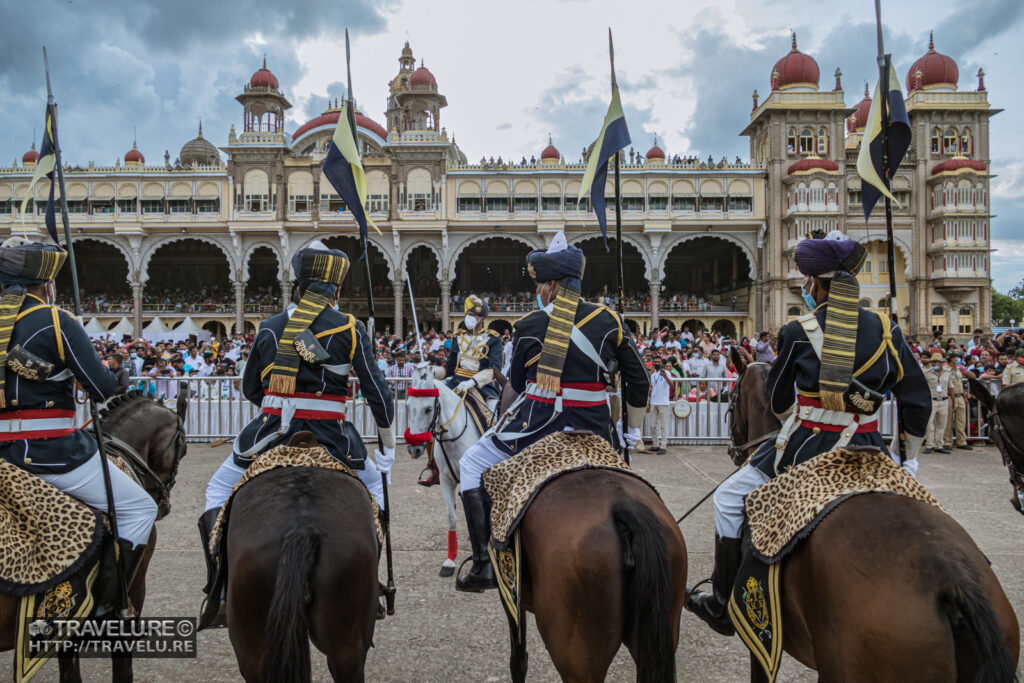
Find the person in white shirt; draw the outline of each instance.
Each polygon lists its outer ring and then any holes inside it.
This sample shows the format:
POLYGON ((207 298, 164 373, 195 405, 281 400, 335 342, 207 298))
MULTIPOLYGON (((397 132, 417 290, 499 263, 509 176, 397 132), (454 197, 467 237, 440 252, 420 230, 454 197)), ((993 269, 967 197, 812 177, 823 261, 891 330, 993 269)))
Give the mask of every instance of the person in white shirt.
POLYGON ((703 356, 703 351, 699 346, 694 348, 692 355, 684 363, 688 376, 693 377, 701 377, 703 373, 703 368, 707 361, 703 356))
POLYGON ((684 326, 683 331, 680 336, 680 339, 685 340, 691 345, 693 344, 694 338, 693 334, 690 331, 688 326, 684 326))
POLYGON ((670 404, 671 382, 669 374, 663 367, 660 358, 655 358, 652 363, 650 394, 648 409, 653 439, 653 446, 656 454, 664 454, 666 450, 671 408, 670 404))
POLYGON ((507 378, 509 375, 511 363, 513 347, 512 340, 508 337, 503 347, 503 361, 502 374, 507 378))

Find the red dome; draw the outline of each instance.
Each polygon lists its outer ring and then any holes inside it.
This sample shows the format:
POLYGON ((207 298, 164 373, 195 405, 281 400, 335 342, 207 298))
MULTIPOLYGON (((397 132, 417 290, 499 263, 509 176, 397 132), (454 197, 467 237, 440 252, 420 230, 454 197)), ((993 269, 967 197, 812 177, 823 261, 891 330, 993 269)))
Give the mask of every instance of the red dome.
POLYGON ((788 170, 788 174, 801 173, 808 173, 819 170, 827 172, 838 172, 839 167, 837 162, 817 157, 808 157, 797 162, 791 165, 788 170))
MULTIPOLYGON (((336 125, 340 114, 340 110, 333 110, 324 113, 302 125, 292 136, 293 141, 297 140, 303 135, 311 130, 327 125, 336 125)), ((356 126, 364 128, 371 131, 383 139, 387 139, 387 131, 380 125, 371 119, 358 112, 355 115, 356 126)))
POLYGON ((817 89, 820 75, 819 68, 816 62, 812 57, 797 50, 795 31, 792 37, 792 47, 791 52, 777 62, 774 67, 770 77, 772 90, 780 90, 792 87, 810 87, 817 89))
POLYGON ((940 86, 955 89, 958 81, 958 68, 956 63, 951 57, 937 53, 934 49, 934 38, 930 35, 928 52, 911 66, 907 75, 907 85, 908 93, 917 90, 923 90, 932 86, 940 86))
POLYGON ((954 172, 964 170, 971 170, 983 173, 987 172, 987 167, 985 163, 981 161, 969 159, 962 157, 954 157, 938 164, 932 169, 932 176, 948 172, 954 172))
POLYGON ((846 123, 848 132, 853 133, 866 127, 872 101, 868 93, 867 85, 865 85, 865 92, 864 97, 854 108, 854 113, 848 118, 846 123))
POLYGON ((435 77, 426 67, 422 65, 414 71, 410 77, 409 82, 411 86, 427 86, 437 88, 437 83, 435 77))
POLYGON ((124 160, 126 163, 133 162, 144 164, 145 159, 143 155, 137 148, 133 143, 133 148, 127 152, 124 156, 124 160))
POLYGON ((655 142, 646 155, 646 159, 650 160, 655 159, 665 160, 665 153, 655 142))
POLYGON ((549 135, 549 145, 541 152, 541 160, 559 160, 561 155, 555 146, 553 145, 551 137, 549 135))
POLYGON ((267 87, 275 89, 279 87, 278 79, 266 68, 266 60, 264 57, 263 66, 253 74, 250 80, 250 86, 255 87, 267 87))
POLYGON ((27 152, 23 155, 22 160, 23 164, 33 163, 33 164, 37 162, 39 158, 39 154, 36 150, 33 142, 32 148, 27 152))

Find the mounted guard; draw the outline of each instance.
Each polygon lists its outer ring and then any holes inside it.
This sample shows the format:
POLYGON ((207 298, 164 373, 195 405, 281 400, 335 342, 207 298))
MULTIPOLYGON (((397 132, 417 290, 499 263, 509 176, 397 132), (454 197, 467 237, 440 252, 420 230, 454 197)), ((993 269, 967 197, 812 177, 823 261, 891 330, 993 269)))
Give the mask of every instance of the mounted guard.
POLYGON ((483 471, 532 445, 546 435, 565 430, 581 430, 596 434, 615 446, 619 443, 609 407, 608 388, 614 386, 611 372, 617 364, 624 385, 623 392, 630 414, 627 441, 632 448, 639 438, 649 390, 649 379, 630 333, 620 316, 605 306, 580 301, 580 287, 585 265, 582 249, 568 245, 562 232, 557 235, 547 251, 532 251, 527 257, 527 270, 535 283, 540 309, 523 317, 515 324, 509 382, 519 396, 500 420, 460 460, 462 499, 473 551, 471 571, 456 581, 457 591, 479 592, 497 585, 487 548, 490 536, 490 502, 480 483, 483 471))
POLYGON ((457 332, 445 364, 445 376, 448 387, 463 393, 477 388, 485 400, 488 408, 494 415, 500 394, 494 374, 500 371, 502 364, 502 346, 499 333, 486 328, 486 319, 489 314, 489 306, 477 295, 471 295, 466 298, 464 305, 464 321, 465 329, 457 332))
POLYGON ((234 443, 233 451, 213 476, 207 486, 205 511, 198 521, 208 567, 207 597, 219 592, 217 574, 219 563, 217 555, 209 551, 209 537, 221 508, 256 456, 270 449, 289 442, 298 432, 310 432, 332 457, 357 473, 383 512, 386 506, 381 473, 388 474, 394 461, 394 405, 389 387, 374 358, 373 346, 362 323, 353 316, 336 310, 337 291, 351 263, 346 254, 316 242, 296 254, 292 262, 296 304, 261 323, 242 379, 243 396, 261 408, 260 415, 242 429, 234 443), (368 461, 365 447, 355 427, 345 419, 345 405, 348 399, 348 375, 353 370, 361 382, 361 394, 376 423, 381 442, 373 463, 368 461))
POLYGON ((798 244, 795 256, 798 269, 806 277, 800 293, 811 312, 784 326, 778 336, 778 357, 770 369, 767 385, 771 410, 784 422, 778 437, 763 444, 751 457, 749 463, 723 482, 714 493, 716 544, 711 593, 692 591, 687 607, 720 634, 731 635, 735 632, 726 606, 741 562, 741 532, 744 521, 744 497, 779 474, 828 451, 846 446, 877 449, 891 455, 879 430, 878 413, 889 391, 898 399, 898 420, 904 431, 906 460, 900 464, 914 475, 932 406, 928 385, 898 325, 884 315, 858 308, 859 286, 856 277, 865 259, 865 247, 835 230, 824 238, 807 238, 798 244))

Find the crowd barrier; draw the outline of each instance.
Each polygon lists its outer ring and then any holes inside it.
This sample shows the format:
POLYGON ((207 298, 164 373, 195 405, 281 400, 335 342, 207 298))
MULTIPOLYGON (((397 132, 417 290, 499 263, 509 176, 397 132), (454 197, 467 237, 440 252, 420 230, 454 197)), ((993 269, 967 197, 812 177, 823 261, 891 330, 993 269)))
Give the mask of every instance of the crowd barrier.
MULTIPOLYGON (((180 391, 189 397, 185 426, 189 442, 207 442, 234 437, 246 424, 258 415, 259 409, 241 395, 241 378, 216 377, 162 378, 138 377, 131 380, 131 386, 174 409, 180 391)), ((707 379, 707 390, 703 394, 696 379, 678 379, 673 382, 673 404, 679 401, 687 403, 686 407, 675 412, 686 414, 680 418, 674 413, 670 419, 668 438, 669 444, 686 445, 724 445, 730 442, 730 428, 728 418, 728 392, 734 388, 735 379, 707 379)), ((366 441, 376 441, 376 427, 371 414, 359 394, 358 381, 350 383, 351 396, 346 406, 347 419, 354 424, 366 441)), ((392 385, 396 409, 396 421, 394 432, 400 441, 407 427, 404 389, 410 381, 397 378, 387 378, 392 385)), ((891 436, 895 407, 894 402, 886 402, 880 413, 881 432, 887 437, 891 436)), ((78 419, 80 425, 88 419, 87 406, 79 406, 78 419)), ((642 432, 649 439, 652 434, 649 414, 644 421, 642 432)))

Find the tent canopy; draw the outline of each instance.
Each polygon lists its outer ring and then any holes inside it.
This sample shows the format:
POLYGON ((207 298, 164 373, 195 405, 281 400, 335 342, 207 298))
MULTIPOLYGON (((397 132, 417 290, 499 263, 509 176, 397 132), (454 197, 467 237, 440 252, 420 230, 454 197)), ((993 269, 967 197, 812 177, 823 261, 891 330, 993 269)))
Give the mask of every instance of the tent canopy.
POLYGON ((134 336, 134 326, 126 317, 122 317, 118 323, 108 331, 114 339, 118 339, 124 336, 134 336))

